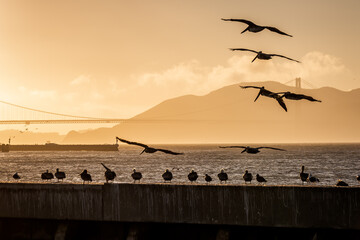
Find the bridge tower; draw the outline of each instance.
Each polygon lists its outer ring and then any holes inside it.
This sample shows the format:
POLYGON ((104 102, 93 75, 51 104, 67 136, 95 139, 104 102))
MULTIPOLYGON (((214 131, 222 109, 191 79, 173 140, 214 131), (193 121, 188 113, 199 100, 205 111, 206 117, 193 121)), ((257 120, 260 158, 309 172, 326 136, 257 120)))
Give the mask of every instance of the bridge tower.
POLYGON ((295 79, 295 87, 299 89, 301 89, 301 78, 299 77, 295 79))

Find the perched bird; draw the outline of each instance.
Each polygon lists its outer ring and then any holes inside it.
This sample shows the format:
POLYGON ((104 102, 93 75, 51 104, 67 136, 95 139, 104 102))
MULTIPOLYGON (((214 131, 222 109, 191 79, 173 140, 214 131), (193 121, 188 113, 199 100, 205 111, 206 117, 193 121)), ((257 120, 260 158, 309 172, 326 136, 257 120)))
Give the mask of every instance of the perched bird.
POLYGON ((226 172, 223 170, 225 169, 221 169, 220 174, 219 172, 218 177, 219 179, 221 184, 224 180, 225 182, 225 184, 228 179, 228 176, 226 172))
POLYGON ((116 175, 116 173, 107 167, 102 163, 101 163, 102 165, 106 170, 104 175, 106 180, 106 183, 108 183, 108 181, 113 181, 115 179, 116 175))
POLYGON ((57 168, 55 174, 55 176, 58 180, 58 182, 61 178, 62 182, 65 177, 66 179, 66 175, 65 172, 61 172, 60 173, 59 168, 57 168))
POLYGON ((356 176, 356 178, 360 183, 360 174, 356 176))
POLYGON ((188 179, 192 182, 191 183, 197 180, 198 176, 197 171, 196 173, 193 169, 188 175, 188 179))
POLYGON ((304 172, 305 167, 303 166, 302 165, 302 169, 300 173, 300 178, 302 182, 302 183, 306 182, 309 176, 309 174, 304 172))
POLYGON ((45 170, 47 171, 41 174, 41 179, 46 180, 50 180, 54 178, 54 175, 50 172, 47 170, 45 170))
POLYGON ((304 99, 312 102, 321 102, 321 100, 314 99, 313 97, 302 94, 298 94, 287 91, 288 92, 279 92, 275 94, 284 94, 280 97, 282 98, 285 97, 286 99, 295 100, 300 100, 304 99))
POLYGON ((248 20, 242 19, 226 19, 222 18, 221 20, 226 21, 232 21, 241 22, 247 24, 248 26, 246 29, 241 32, 241 34, 247 31, 255 33, 259 32, 265 29, 267 29, 273 32, 275 32, 282 35, 285 35, 291 37, 293 36, 288 34, 284 32, 283 32, 278 29, 274 27, 266 26, 261 26, 254 23, 248 20))
POLYGON ((205 174, 205 180, 208 184, 209 183, 212 181, 212 177, 207 174, 205 174))
POLYGON ((247 51, 252 52, 257 54, 253 60, 250 62, 254 62, 257 58, 261 60, 269 60, 273 58, 271 57, 281 57, 289 60, 294 61, 298 63, 302 63, 299 61, 282 55, 276 54, 270 54, 264 53, 261 51, 257 51, 249 49, 243 48, 230 48, 231 51, 247 51))
POLYGON ((310 172, 308 179, 307 180, 313 183, 316 182, 320 182, 320 181, 317 177, 313 176, 312 175, 310 172))
POLYGON ((337 186, 350 186, 348 184, 340 179, 339 179, 336 185, 337 186))
POLYGON ((257 96, 254 101, 255 102, 258 98, 260 95, 265 96, 270 98, 274 98, 285 111, 287 112, 287 108, 281 96, 273 92, 266 89, 265 88, 264 86, 260 87, 254 86, 239 86, 244 89, 248 88, 252 88, 259 89, 259 91, 257 96))
POLYGON ((17 171, 13 176, 13 177, 15 180, 19 180, 21 178, 18 174, 17 171))
POLYGON ((141 172, 137 172, 135 168, 134 167, 133 172, 131 175, 134 180, 134 184, 137 179, 140 183, 140 179, 142 178, 142 173, 141 172))
POLYGON ((243 180, 244 178, 246 184, 246 182, 250 182, 251 184, 252 178, 253 178, 251 173, 247 172, 249 171, 247 169, 243 175, 243 180))
POLYGON ((144 144, 135 142, 127 141, 127 140, 116 137, 116 139, 120 141, 131 145, 135 145, 143 147, 145 149, 139 154, 146 153, 155 153, 156 151, 160 151, 166 153, 166 154, 179 155, 183 154, 184 153, 179 153, 168 150, 155 148, 150 147, 144 144))
POLYGON ((278 148, 270 147, 259 147, 255 148, 247 146, 219 146, 219 148, 244 148, 244 150, 240 153, 242 153, 246 152, 251 154, 255 154, 260 152, 259 149, 266 148, 266 149, 270 149, 282 151, 286 151, 286 150, 278 148))
POLYGON ((171 182, 171 181, 173 177, 172 172, 167 169, 166 169, 164 173, 163 172, 162 176, 165 182, 167 181, 171 182))
POLYGON ((83 180, 83 185, 86 181, 91 182, 92 182, 92 180, 91 175, 87 172, 86 168, 80 175, 82 180, 83 180))
POLYGON ((264 183, 268 181, 263 177, 258 174, 256 174, 256 180, 260 183, 264 183))

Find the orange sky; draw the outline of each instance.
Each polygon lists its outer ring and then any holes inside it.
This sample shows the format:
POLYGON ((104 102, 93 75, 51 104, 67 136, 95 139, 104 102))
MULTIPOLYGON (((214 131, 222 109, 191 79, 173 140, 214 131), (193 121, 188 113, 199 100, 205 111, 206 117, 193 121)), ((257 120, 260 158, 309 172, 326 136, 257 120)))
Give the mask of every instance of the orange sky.
MULTIPOLYGON (((360 72, 358 56, 360 56, 359 0, 338 1, 334 0, 304 1, 223 1, 219 0, 179 1, 158 0, 154 1, 86 0, 0 0, 0 62, 1 100, 47 111, 86 116, 126 118, 131 117, 169 98, 187 94, 204 94, 223 86, 243 81, 278 81, 284 83, 296 77, 301 77, 316 87, 330 86, 345 90, 360 88, 360 72), (295 37, 291 38, 266 31, 255 34, 251 33, 239 34, 246 28, 245 24, 221 21, 220 18, 245 18, 262 25, 275 26, 295 37), (302 65, 279 58, 269 61, 257 61, 250 63, 254 56, 250 53, 228 51, 234 47, 241 47, 281 54, 302 61, 302 65)), ((81 126, 85 128, 98 126, 81 126)), ((50 129, 61 129, 57 126, 50 129)), ((44 126, 39 129, 48 130, 44 126)))

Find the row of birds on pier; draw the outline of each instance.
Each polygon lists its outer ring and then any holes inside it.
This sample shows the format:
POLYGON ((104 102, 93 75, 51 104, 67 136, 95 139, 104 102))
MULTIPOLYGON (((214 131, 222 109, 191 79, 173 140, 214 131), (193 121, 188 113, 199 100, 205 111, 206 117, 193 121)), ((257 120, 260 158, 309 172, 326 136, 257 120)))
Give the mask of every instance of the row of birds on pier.
MULTIPOLYGON (((307 182, 315 183, 321 181, 316 177, 311 175, 311 174, 303 172, 306 167, 302 166, 301 171, 299 175, 302 183, 307 182)), ((106 182, 113 181, 117 177, 116 173, 102 163, 101 164, 106 170, 104 174, 106 182)), ((92 182, 92 178, 85 168, 82 173, 79 174, 84 183, 87 182, 92 182)), ((220 169, 222 170, 217 175, 221 183, 226 183, 229 179, 227 174, 224 169, 220 169)), ((172 172, 168 169, 161 175, 165 182, 170 182, 173 178, 172 172)), ((137 180, 139 183, 142 178, 142 173, 138 171, 134 168, 131 176, 136 183, 137 180)), ((188 178, 191 183, 196 182, 199 176, 196 171, 192 170, 188 175, 188 178)), ((243 177, 245 184, 250 183, 253 179, 253 175, 246 169, 243 177)), ((57 168, 55 173, 55 177, 60 181, 66 178, 66 174, 57 168)), ((41 179, 46 180, 50 180, 54 178, 54 176, 51 172, 47 171, 41 174, 41 179)), ((266 183, 267 181, 266 179, 258 174, 256 174, 256 178, 257 182, 262 183, 266 183)), ((339 179, 335 186, 349 186, 347 183, 339 179)), ((212 182, 212 178, 209 174, 205 174, 204 177, 205 181, 208 183, 212 182)), ((16 180, 20 179, 19 173, 15 173, 12 177, 16 180)), ((357 179, 360 183, 360 175, 358 175, 357 179)))

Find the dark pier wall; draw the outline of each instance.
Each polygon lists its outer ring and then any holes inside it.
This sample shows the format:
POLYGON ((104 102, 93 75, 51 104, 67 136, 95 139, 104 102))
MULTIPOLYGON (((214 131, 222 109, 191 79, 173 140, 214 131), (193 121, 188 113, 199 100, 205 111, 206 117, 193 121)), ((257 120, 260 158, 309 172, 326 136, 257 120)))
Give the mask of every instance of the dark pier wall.
POLYGON ((163 223, 181 223, 216 225, 229 225, 263 227, 309 228, 360 229, 360 187, 325 187, 291 186, 264 186, 206 185, 148 184, 106 184, 102 185, 56 184, 0 183, 0 218, 5 219, 13 218, 26 219, 74 220, 112 222, 163 223))

